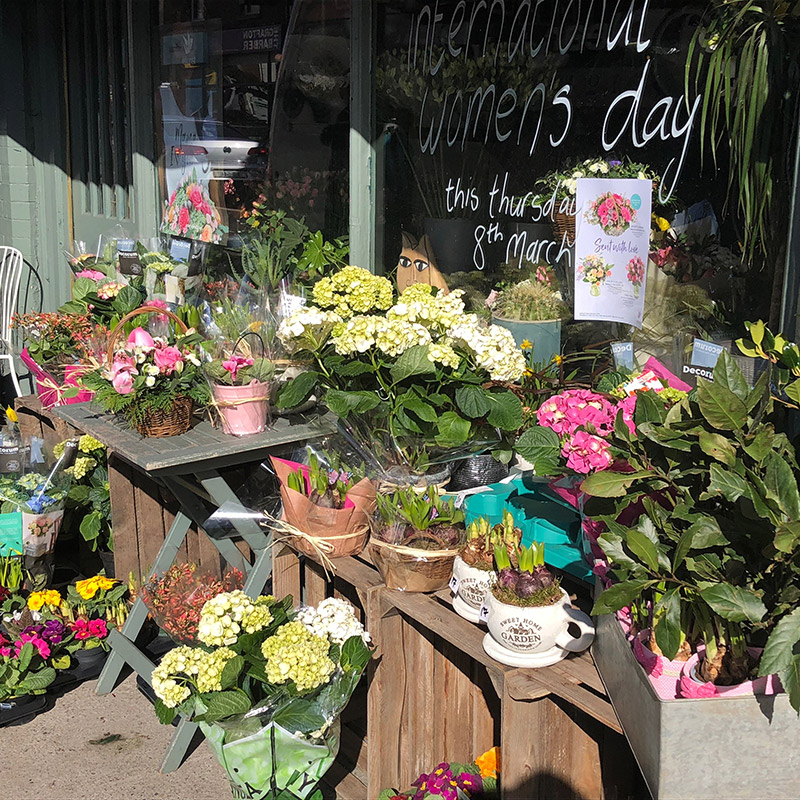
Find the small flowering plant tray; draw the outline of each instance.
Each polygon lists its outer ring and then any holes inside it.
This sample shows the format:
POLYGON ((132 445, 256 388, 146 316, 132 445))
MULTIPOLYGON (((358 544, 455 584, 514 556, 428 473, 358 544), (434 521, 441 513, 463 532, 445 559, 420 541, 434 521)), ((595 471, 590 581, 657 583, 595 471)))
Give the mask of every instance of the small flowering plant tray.
POLYGON ((193 714, 230 779, 235 796, 255 798, 308 798, 335 758, 338 748, 339 715, 349 700, 371 656, 369 637, 348 602, 330 597, 314 608, 292 609, 291 595, 279 601, 269 595, 252 598, 238 590, 220 594, 204 603, 198 627, 199 647, 180 646, 168 652, 152 674, 156 713, 162 723, 169 724, 178 713, 193 714))

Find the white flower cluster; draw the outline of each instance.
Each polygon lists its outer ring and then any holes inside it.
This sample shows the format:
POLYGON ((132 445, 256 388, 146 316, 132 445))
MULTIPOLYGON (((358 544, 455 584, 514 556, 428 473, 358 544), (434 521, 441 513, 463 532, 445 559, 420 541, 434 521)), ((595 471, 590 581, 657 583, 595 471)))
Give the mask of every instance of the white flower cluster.
POLYGON ((318 349, 327 339, 334 325, 341 322, 341 316, 331 311, 325 311, 313 306, 305 306, 298 309, 287 318, 282 321, 277 332, 278 338, 290 354, 302 350, 312 351, 318 349))
POLYGON ((416 323, 411 324, 398 320, 390 320, 381 316, 366 315, 353 317, 349 320, 334 327, 332 338, 336 352, 342 355, 348 355, 365 352, 375 346, 388 356, 398 356, 411 346, 428 344, 431 340, 430 332, 423 326, 416 323))
POLYGON ((492 380, 501 381, 518 381, 523 377, 526 367, 525 357, 514 341, 513 335, 506 329, 496 325, 483 326, 475 315, 466 315, 462 323, 453 327, 450 332, 450 338, 471 352, 477 364, 488 372, 492 380))
POLYGON ((342 644, 348 639, 354 636, 360 636, 366 645, 370 643, 370 635, 356 617, 354 607, 346 601, 336 598, 328 598, 319 603, 316 608, 309 607, 301 609, 298 613, 296 619, 304 624, 314 635, 327 637, 332 643, 342 644))
POLYGON ((154 668, 151 678, 152 687, 157 697, 169 708, 174 708, 190 696, 190 689, 183 683, 179 683, 175 677, 181 675, 190 676, 198 674, 203 651, 186 646, 179 646, 166 653, 159 665, 154 668))
POLYGON ((202 608, 198 628, 198 639, 205 644, 217 647, 234 644, 242 630, 249 634, 260 630, 273 620, 268 608, 275 600, 270 596, 260 596, 254 600, 240 590, 222 593, 207 601, 202 608))
POLYGON ((320 279, 313 287, 312 293, 315 304, 324 308, 332 308, 340 316, 345 319, 358 314, 365 314, 373 310, 387 310, 392 303, 393 289, 391 282, 383 277, 375 275, 365 269, 355 266, 347 266, 330 276, 320 279))
POLYGON ((440 293, 434 296, 430 284, 414 284, 406 289, 400 296, 397 303, 386 312, 387 319, 421 324, 435 333, 445 334, 464 314, 463 290, 455 290, 447 294, 440 293))

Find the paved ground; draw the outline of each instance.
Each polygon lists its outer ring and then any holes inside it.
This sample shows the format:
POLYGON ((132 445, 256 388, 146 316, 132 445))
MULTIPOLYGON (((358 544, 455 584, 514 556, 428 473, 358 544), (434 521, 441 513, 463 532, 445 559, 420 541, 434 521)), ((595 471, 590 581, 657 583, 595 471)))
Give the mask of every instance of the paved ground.
POLYGON ((54 707, 24 725, 0 729, 0 797, 4 800, 228 800, 231 796, 228 781, 207 745, 201 744, 178 771, 163 776, 159 771, 161 759, 174 728, 159 724, 149 703, 136 688, 135 676, 130 676, 111 694, 99 697, 94 694, 95 681, 86 682, 56 700, 54 707))

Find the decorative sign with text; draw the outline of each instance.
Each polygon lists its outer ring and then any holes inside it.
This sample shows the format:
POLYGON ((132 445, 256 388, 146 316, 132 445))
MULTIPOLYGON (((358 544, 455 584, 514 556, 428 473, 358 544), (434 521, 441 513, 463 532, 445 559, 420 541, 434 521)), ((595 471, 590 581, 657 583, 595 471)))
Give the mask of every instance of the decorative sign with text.
POLYGON ((652 190, 652 181, 633 179, 591 179, 577 180, 576 204, 577 208, 575 254, 575 303, 574 316, 576 320, 603 320, 625 323, 641 329, 643 315, 647 261, 649 248, 652 190))

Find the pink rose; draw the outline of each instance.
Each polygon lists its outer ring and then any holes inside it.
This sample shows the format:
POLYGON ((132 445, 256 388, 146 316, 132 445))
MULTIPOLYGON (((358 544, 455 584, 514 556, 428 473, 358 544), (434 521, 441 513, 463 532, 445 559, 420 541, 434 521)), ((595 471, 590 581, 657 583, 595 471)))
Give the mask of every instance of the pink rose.
POLYGON ((138 327, 132 330, 128 338, 127 342, 135 347, 140 347, 147 350, 151 350, 155 347, 155 343, 151 335, 144 329, 139 327, 138 327))
POLYGON ((123 370, 116 373, 111 379, 112 385, 119 394, 125 395, 131 393, 133 389, 134 374, 137 374, 136 371, 123 370))
POLYGON ((155 363, 159 368, 163 374, 170 374, 178 369, 178 364, 183 362, 183 357, 179 349, 173 346, 167 346, 163 348, 157 348, 154 352, 154 359, 155 363))
POLYGON ((212 212, 210 207, 208 203, 204 201, 199 207, 199 209, 205 216, 210 216, 212 212))
POLYGON ((184 233, 188 230, 190 223, 190 215, 188 210, 186 207, 182 207, 179 212, 178 219, 178 225, 181 232, 184 233))
POLYGON ((203 202, 203 198, 202 193, 199 187, 195 186, 191 191, 189 195, 189 198, 193 205, 195 209, 200 209, 203 202))
POLYGON ((609 446, 607 442, 599 437, 580 430, 574 433, 571 438, 566 441, 562 449, 562 456, 567 459, 567 467, 577 473, 586 474, 608 468, 612 462, 612 457, 609 451, 609 446))

